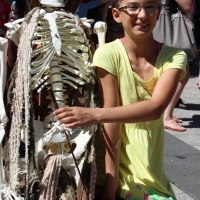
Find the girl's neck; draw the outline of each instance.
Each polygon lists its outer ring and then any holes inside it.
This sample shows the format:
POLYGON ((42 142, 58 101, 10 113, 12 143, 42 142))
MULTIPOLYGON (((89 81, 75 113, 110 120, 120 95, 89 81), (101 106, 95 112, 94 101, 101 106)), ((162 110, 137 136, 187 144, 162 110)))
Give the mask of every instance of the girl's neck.
POLYGON ((136 39, 128 37, 125 37, 124 40, 124 47, 129 54, 134 55, 137 57, 151 57, 157 54, 157 43, 153 38, 152 36, 144 39, 136 39))

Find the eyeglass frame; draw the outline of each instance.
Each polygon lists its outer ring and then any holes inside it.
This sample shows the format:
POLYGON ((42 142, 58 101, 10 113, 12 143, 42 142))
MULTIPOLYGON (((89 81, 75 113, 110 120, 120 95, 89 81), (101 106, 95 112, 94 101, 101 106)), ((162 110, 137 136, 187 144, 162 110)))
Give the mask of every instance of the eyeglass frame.
MULTIPOLYGON (((137 13, 133 14, 130 14, 127 10, 128 7, 129 8, 133 7, 133 5, 125 5, 127 6, 122 6, 116 9, 120 10, 119 11, 123 9, 125 9, 126 11, 127 12, 131 15, 138 15, 143 8, 148 15, 152 15, 156 14, 156 12, 154 13, 149 13, 146 11, 146 7, 149 7, 147 6, 138 6, 138 10, 137 13)), ((157 8, 157 10, 161 7, 159 5, 155 6, 157 5, 148 5, 156 8, 157 8)))

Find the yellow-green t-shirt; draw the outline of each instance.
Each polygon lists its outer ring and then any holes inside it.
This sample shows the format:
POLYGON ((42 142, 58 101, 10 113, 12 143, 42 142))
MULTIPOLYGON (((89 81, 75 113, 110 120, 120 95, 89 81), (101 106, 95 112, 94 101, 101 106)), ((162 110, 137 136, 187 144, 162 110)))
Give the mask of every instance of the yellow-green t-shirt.
MULTIPOLYGON (((175 199, 173 192, 170 186, 170 184, 163 171, 164 139, 164 132, 162 116, 160 119, 147 122, 123 124, 122 133, 122 142, 120 154, 120 167, 119 171, 120 177, 120 187, 119 196, 124 199, 131 200, 136 200, 149 199, 160 200, 164 199, 171 200, 175 199)), ((116 76, 122 105, 126 105, 151 98, 152 93, 159 78, 164 71, 171 68, 177 68, 182 70, 181 79, 183 79, 185 75, 185 68, 187 61, 187 55, 181 50, 169 47, 163 45, 158 55, 155 66, 153 75, 151 79, 147 81, 143 81, 132 69, 126 52, 121 41, 118 39, 110 43, 105 44, 97 49, 93 58, 93 66, 99 67, 104 69, 110 73, 116 76)), ((102 175, 103 164, 102 160, 98 158, 98 155, 103 157, 100 144, 97 145, 97 161, 101 167, 98 168, 100 176, 97 181, 101 184, 103 180, 102 175)))

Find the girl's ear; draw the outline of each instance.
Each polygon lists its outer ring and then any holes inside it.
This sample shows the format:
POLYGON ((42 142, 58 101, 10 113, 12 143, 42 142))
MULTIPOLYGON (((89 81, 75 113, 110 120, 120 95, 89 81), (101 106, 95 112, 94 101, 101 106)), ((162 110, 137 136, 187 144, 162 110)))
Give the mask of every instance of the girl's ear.
POLYGON ((119 10, 117 8, 113 8, 112 10, 112 14, 115 21, 119 23, 121 23, 121 18, 120 17, 119 10))

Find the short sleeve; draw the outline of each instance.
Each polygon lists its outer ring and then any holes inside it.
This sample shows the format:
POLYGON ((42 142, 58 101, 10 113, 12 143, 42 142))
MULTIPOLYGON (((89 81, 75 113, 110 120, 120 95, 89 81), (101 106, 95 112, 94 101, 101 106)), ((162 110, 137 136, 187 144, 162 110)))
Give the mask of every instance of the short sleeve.
POLYGON ((167 56, 165 58, 165 63, 163 68, 163 72, 164 71, 168 69, 176 68, 177 69, 181 69, 182 71, 180 78, 181 81, 185 76, 186 72, 187 59, 188 61, 186 53, 182 50, 169 47, 167 47, 166 50, 169 53, 166 53, 167 56))
POLYGON ((93 61, 92 65, 95 67, 103 68, 104 69, 115 76, 117 75, 116 66, 117 55, 116 46, 113 44, 116 42, 110 42, 112 43, 107 43, 101 46, 96 50, 94 55, 93 57, 93 61))

